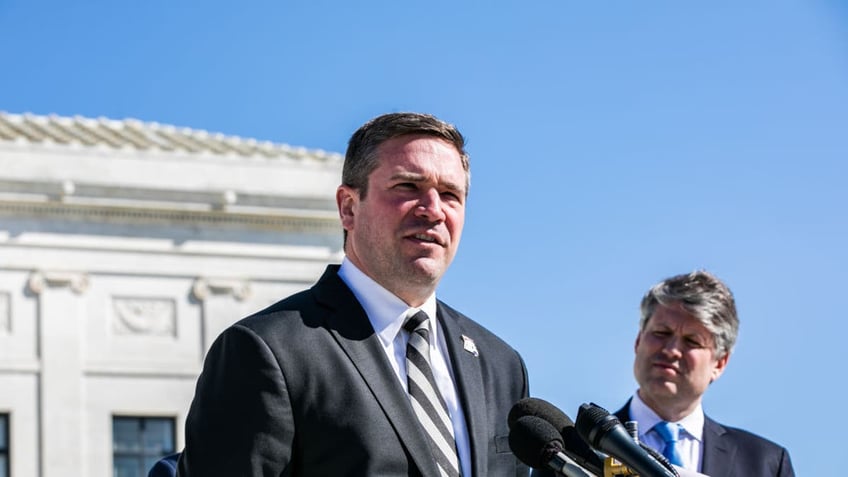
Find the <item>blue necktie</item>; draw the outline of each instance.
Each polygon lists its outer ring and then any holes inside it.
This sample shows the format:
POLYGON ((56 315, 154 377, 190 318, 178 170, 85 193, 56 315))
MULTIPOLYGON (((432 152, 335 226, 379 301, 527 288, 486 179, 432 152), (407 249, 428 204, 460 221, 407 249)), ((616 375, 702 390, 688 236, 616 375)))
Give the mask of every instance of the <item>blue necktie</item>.
POLYGON ((672 464, 682 467, 682 459, 677 445, 680 428, 679 424, 668 423, 670 422, 662 421, 655 425, 653 429, 658 433, 665 443, 662 453, 672 464))

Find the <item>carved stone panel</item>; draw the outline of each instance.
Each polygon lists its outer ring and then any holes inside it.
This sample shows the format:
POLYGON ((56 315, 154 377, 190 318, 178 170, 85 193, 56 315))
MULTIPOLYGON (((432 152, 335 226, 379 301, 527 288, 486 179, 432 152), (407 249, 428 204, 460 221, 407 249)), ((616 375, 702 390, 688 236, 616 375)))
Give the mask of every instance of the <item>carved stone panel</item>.
POLYGON ((113 306, 114 314, 112 326, 113 332, 117 335, 167 336, 176 337, 177 332, 176 325, 176 305, 173 299, 167 299, 132 297, 113 297, 113 306))

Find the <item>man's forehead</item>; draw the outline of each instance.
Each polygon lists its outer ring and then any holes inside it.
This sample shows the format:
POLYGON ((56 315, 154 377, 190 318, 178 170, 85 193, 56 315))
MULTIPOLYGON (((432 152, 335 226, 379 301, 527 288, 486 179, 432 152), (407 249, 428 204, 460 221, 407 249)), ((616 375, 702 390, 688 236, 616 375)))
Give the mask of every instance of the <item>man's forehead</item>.
POLYGON ((381 170, 391 178, 400 177, 421 180, 429 179, 434 173, 442 180, 465 184, 468 174, 463 165, 462 159, 454 145, 441 139, 428 136, 421 136, 425 143, 388 145, 383 143, 386 147, 378 151, 377 162, 375 170, 381 170))
POLYGON ((668 305, 661 304, 657 305, 651 317, 648 321, 648 325, 654 324, 656 326, 662 325, 669 326, 684 326, 688 328, 696 328, 701 329, 706 333, 711 334, 704 325, 693 313, 686 309, 679 303, 666 304, 668 305))

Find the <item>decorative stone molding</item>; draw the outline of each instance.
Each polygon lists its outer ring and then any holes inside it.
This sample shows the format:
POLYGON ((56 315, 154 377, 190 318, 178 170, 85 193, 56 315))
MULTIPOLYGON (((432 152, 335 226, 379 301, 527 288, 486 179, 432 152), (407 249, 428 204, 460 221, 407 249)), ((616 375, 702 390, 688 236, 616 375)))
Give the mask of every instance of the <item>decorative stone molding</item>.
POLYGON ((238 195, 235 191, 231 190, 226 190, 222 195, 222 204, 227 205, 231 205, 235 204, 238 200, 238 195))
POLYGON ((19 144, 59 144, 65 146, 79 146, 87 148, 104 147, 116 150, 138 150, 142 151, 157 150, 170 153, 180 151, 196 155, 209 154, 219 156, 238 156, 273 159, 287 159, 320 163, 342 163, 343 155, 316 149, 310 149, 248 138, 244 138, 188 128, 182 128, 154 122, 143 122, 136 119, 113 120, 104 118, 64 117, 52 115, 12 114, 0 111, 0 138, 19 144))
POLYGON ((217 295, 232 295, 237 301, 242 301, 248 298, 252 292, 250 282, 246 280, 230 279, 221 279, 205 278, 201 277, 196 280, 192 287, 193 296, 202 302, 212 294, 217 295))
POLYGON ((237 210, 237 205, 222 205, 215 210, 190 210, 149 208, 143 203, 106 206, 94 204, 71 204, 67 202, 72 196, 65 196, 65 202, 24 202, 6 203, 0 198, 0 216, 13 216, 32 217, 42 220, 80 220, 109 223, 126 223, 150 225, 169 225, 177 224, 198 227, 230 227, 251 230, 268 230, 278 233, 287 232, 298 233, 339 234, 340 227, 337 212, 317 211, 308 215, 298 216, 278 209, 279 214, 275 215, 275 209, 265 210, 260 213, 256 210, 237 210))
POLYGON ((76 191, 76 185, 72 180, 67 180, 60 183, 60 188, 59 199, 64 201, 66 197, 72 196, 76 191))
POLYGON ((114 318, 112 324, 113 331, 119 335, 141 335, 164 336, 176 336, 176 306, 173 299, 120 297, 112 297, 113 302, 114 318))
POLYGON ((32 273, 28 281, 28 286, 31 291, 36 294, 40 294, 47 287, 59 287, 68 286, 75 294, 81 294, 88 290, 89 284, 89 278, 88 274, 81 272, 55 271, 37 271, 32 273))

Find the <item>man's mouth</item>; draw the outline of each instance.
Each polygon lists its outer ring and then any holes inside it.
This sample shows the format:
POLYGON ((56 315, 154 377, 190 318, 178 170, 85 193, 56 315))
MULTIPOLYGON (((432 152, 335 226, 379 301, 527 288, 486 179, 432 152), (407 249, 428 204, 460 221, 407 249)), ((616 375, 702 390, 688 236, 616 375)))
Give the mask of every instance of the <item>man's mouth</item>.
POLYGON ((662 362, 655 362, 653 366, 659 368, 663 370, 667 370, 672 372, 677 373, 679 372, 676 366, 673 365, 668 363, 662 362))
POLYGON ((420 240, 426 242, 435 243, 439 244, 441 242, 440 241, 436 236, 420 233, 416 234, 415 233, 412 237, 418 240, 420 240))

